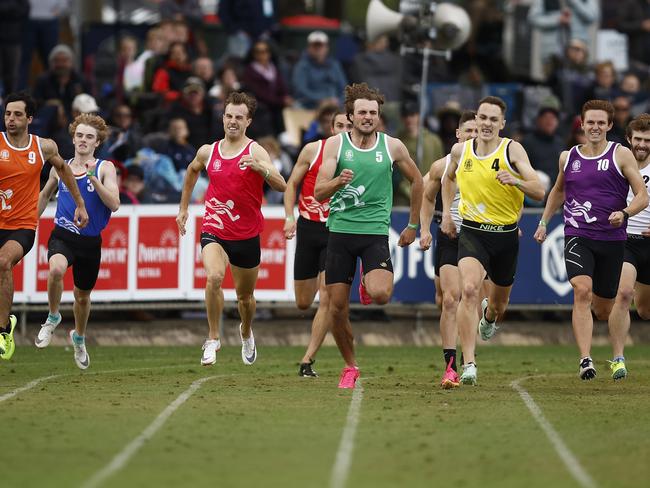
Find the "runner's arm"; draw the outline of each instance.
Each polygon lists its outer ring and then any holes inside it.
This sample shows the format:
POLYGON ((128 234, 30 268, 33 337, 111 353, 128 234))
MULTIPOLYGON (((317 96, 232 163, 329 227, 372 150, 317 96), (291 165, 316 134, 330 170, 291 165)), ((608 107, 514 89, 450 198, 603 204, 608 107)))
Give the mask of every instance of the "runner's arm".
POLYGON ((337 155, 341 141, 341 137, 337 135, 327 139, 324 150, 323 159, 317 178, 314 191, 315 198, 319 201, 325 200, 333 195, 337 191, 351 182, 354 176, 354 171, 345 168, 337 177, 333 177, 337 167, 337 155))
POLYGON ((251 151, 252 161, 248 162, 248 156, 243 156, 240 160, 240 165, 243 166, 249 165, 253 170, 260 174, 273 190, 280 192, 284 192, 286 189, 286 181, 272 162, 268 153, 263 147, 256 143, 252 145, 251 151))
POLYGON ((38 214, 40 218, 48 203, 56 192, 58 185, 58 179, 56 171, 54 168, 51 168, 48 179, 46 183, 43 188, 39 194, 38 205, 38 214))
POLYGON ((207 166, 211 151, 211 145, 206 145, 201 146, 197 152, 196 156, 188 166, 185 173, 178 215, 177 214, 176 220, 181 236, 185 235, 186 232, 185 225, 188 218, 188 209, 192 193, 201 172, 207 166))
POLYGON ((291 239, 295 234, 296 226, 294 212, 298 187, 303 180, 309 169, 310 164, 313 160, 315 156, 315 151, 318 146, 318 143, 309 143, 301 150, 296 163, 289 178, 283 199, 285 214, 285 221, 284 230, 286 239, 291 239))
POLYGON ((519 189, 526 195, 531 198, 538 201, 543 201, 545 192, 543 187, 536 172, 532 167, 526 151, 519 142, 512 141, 510 148, 510 156, 513 163, 515 163, 517 170, 523 178, 517 178, 509 172, 504 170, 498 171, 497 178, 502 184, 515 186, 519 189))
POLYGON ((77 182, 69 166, 61 157, 58 152, 58 148, 55 142, 50 139, 41 139, 41 145, 44 159, 50 163, 57 173, 59 177, 66 186, 75 202, 76 206, 74 217, 74 223, 77 227, 82 228, 86 226, 88 222, 88 215, 86 210, 84 201, 79 190, 77 182))
POLYGON ((113 213, 118 210, 120 205, 119 192, 119 188, 117 184, 117 179, 115 167, 112 162, 105 160, 104 161, 101 166, 101 180, 97 178, 96 171, 96 165, 89 167, 87 175, 101 200, 113 213))
POLYGON ((463 143, 456 143, 452 148, 450 155, 450 161, 444 176, 441 179, 441 193, 443 210, 442 212, 441 231, 452 238, 456 237, 456 228, 451 216, 451 206, 457 190, 456 176, 456 172, 463 148, 463 143))
POLYGON ((624 224, 625 218, 624 212, 631 216, 635 215, 644 209, 648 207, 648 194, 642 177, 639 171, 637 162, 632 152, 627 148, 620 146, 616 150, 616 162, 618 163, 622 173, 628 181, 634 195, 634 197, 626 207, 617 212, 613 212, 609 219, 612 224, 617 226, 620 216, 622 219, 620 225, 624 224), (622 215, 613 216, 618 212, 622 215))
POLYGON ((407 226, 402 232, 398 241, 398 245, 402 247, 409 245, 415 240, 420 211, 422 205, 423 183, 422 175, 412 159, 406 147, 400 140, 392 137, 388 139, 388 147, 394 159, 394 163, 402 174, 410 183, 411 188, 410 197, 410 208, 409 221, 407 226))
POLYGON ((565 199, 564 176, 564 166, 569 154, 569 151, 563 151, 559 158, 559 172, 555 183, 548 195, 547 202, 541 217, 539 224, 535 233, 534 234, 534 239, 541 243, 546 239, 546 227, 551 218, 564 203, 565 199))

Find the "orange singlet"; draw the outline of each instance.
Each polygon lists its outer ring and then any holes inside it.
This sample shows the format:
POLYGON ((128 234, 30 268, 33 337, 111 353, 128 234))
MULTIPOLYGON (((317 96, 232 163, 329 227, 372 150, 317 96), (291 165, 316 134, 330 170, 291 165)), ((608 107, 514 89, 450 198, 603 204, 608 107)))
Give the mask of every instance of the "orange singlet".
POLYGON ((44 162, 40 139, 37 135, 30 135, 28 145, 22 148, 18 148, 11 145, 5 132, 0 132, 0 229, 6 230, 23 229, 36 229, 38 218, 38 199, 40 188, 40 175, 44 162))

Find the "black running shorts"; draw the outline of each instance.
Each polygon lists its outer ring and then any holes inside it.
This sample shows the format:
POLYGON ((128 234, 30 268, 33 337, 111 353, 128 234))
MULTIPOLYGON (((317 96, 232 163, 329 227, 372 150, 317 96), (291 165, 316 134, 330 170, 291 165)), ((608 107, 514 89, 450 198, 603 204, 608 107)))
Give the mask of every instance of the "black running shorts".
POLYGON ((327 249, 326 266, 326 284, 344 283, 351 284, 355 276, 357 258, 361 258, 363 267, 364 273, 377 269, 382 269, 393 272, 388 240, 388 236, 384 235, 356 234, 350 234, 330 232, 327 249))
POLYGON ((628 236, 625 247, 624 261, 633 265, 637 272, 637 276, 636 281, 645 285, 650 285, 650 237, 639 235, 628 234, 628 236))
POLYGON ((480 230, 480 224, 463 220, 458 242, 458 263, 464 257, 472 257, 478 260, 486 271, 488 276, 493 283, 499 286, 506 287, 513 284, 516 271, 519 246, 519 239, 516 224, 505 226, 487 226, 483 223, 483 227, 494 227, 495 230, 480 230))
POLYGON ((436 245, 434 255, 434 263, 435 275, 439 277, 440 275, 440 269, 445 265, 450 265, 456 267, 458 263, 458 238, 451 238, 445 234, 438 228, 436 236, 436 245))
POLYGON ((327 245, 329 232, 325 223, 309 220, 300 216, 297 221, 296 234, 296 248, 294 264, 294 280, 303 280, 316 278, 320 272, 325 271, 327 245))
POLYGON ((208 244, 215 243, 219 244, 225 251, 229 259, 231 265, 243 268, 250 269, 259 266, 261 258, 261 254, 260 239, 259 235, 249 239, 241 240, 223 240, 212 234, 208 233, 201 233, 201 249, 205 248, 208 244))
POLYGON ((101 259, 101 249, 102 241, 101 236, 82 236, 69 231, 57 226, 55 226, 48 242, 48 260, 54 255, 59 254, 64 255, 68 262, 68 266, 72 266, 74 283, 75 287, 81 290, 88 291, 93 289, 96 283, 100 267, 101 259))
POLYGON ((12 240, 18 242, 23 249, 23 257, 30 251, 33 246, 35 238, 35 230, 31 229, 14 229, 10 230, 4 229, 0 229, 0 249, 7 241, 12 240))
POLYGON ((626 241, 606 241, 589 239, 584 237, 570 236, 565 236, 564 256, 567 274, 569 280, 577 276, 585 275, 592 278, 592 289, 594 294, 604 299, 615 299, 617 292, 624 258, 626 241))

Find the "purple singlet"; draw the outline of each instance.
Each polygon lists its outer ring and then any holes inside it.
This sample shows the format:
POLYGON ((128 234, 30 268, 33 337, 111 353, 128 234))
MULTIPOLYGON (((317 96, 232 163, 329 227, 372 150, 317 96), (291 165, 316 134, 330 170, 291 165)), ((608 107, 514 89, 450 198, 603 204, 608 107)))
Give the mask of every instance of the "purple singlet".
POLYGON ((570 150, 564 167, 565 189, 564 217, 565 227, 565 236, 578 236, 596 240, 614 241, 626 240, 626 231, 625 224, 617 228, 612 226, 608 221, 611 212, 623 210, 627 205, 626 199, 629 188, 628 181, 622 174, 616 163, 615 154, 618 143, 608 142, 606 149, 601 155, 594 157, 586 157, 579 151, 579 146, 575 146, 570 150))

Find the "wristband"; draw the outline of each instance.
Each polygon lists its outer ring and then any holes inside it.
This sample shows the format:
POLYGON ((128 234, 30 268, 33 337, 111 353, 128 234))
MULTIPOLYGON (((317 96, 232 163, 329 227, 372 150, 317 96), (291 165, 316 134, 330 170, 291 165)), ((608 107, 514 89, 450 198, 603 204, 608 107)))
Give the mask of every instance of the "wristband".
POLYGON ((86 175, 87 177, 96 176, 95 170, 94 166, 93 168, 88 169, 86 175))
POLYGON ((293 216, 287 216, 285 219, 285 221, 289 222, 293 222, 295 221, 295 217, 293 216))
POLYGON ((538 222, 538 226, 546 227, 547 226, 547 222, 543 219, 540 219, 539 224, 538 222))
POLYGON ((407 228, 417 230, 419 225, 420 224, 414 223, 408 223, 407 226, 407 228))
POLYGON ((267 168, 264 175, 264 180, 267 180, 270 174, 270 170, 271 169, 267 168))
POLYGON ((628 220, 630 216, 628 212, 624 210, 621 210, 622 214, 623 213, 625 221, 626 220, 628 220))
POLYGON ((519 178, 515 184, 515 187, 519 189, 521 189, 521 186, 522 182, 519 178))

